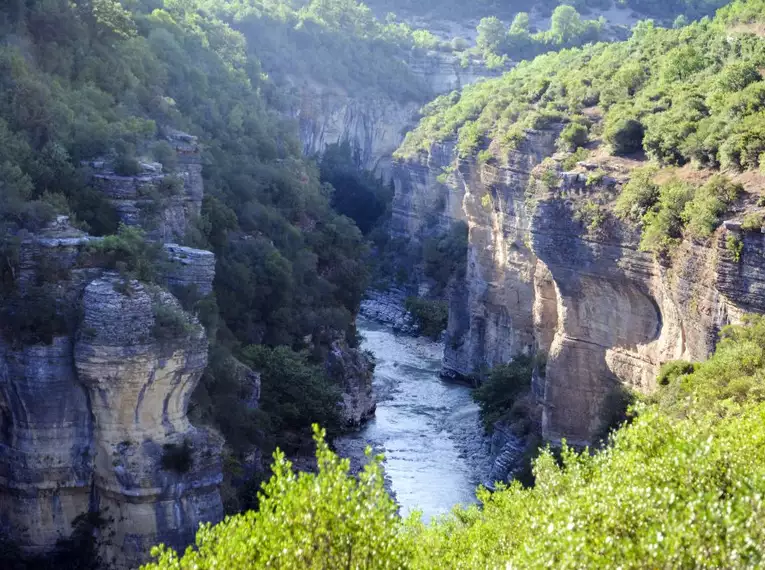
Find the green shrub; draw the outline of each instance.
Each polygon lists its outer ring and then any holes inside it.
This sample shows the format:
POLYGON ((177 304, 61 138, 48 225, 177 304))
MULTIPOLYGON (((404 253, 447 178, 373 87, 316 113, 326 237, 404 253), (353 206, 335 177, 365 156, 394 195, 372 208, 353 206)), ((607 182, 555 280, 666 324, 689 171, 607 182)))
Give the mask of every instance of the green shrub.
POLYGON ((147 241, 143 229, 120 224, 118 234, 107 236, 100 241, 94 242, 90 247, 91 255, 97 258, 95 264, 119 270, 125 278, 137 279, 141 281, 150 282, 155 278, 158 265, 162 261, 164 252, 160 245, 147 241))
POLYGON ((604 443, 613 432, 631 421, 635 417, 630 408, 638 401, 636 395, 627 387, 618 382, 607 391, 602 401, 597 414, 598 425, 593 438, 596 442, 604 443))
POLYGON ((589 234, 593 234, 599 231, 603 225, 606 219, 606 212, 601 206, 592 200, 587 200, 586 202, 578 203, 574 208, 574 213, 573 218, 584 226, 589 234))
POLYGON ((164 176, 160 181, 158 185, 158 190, 160 199, 175 196, 182 194, 184 187, 183 179, 177 176, 164 176))
POLYGON ((765 224, 765 212, 752 212, 745 215, 742 224, 742 230, 747 231, 760 231, 765 224))
POLYGON ((605 171, 600 168, 595 170, 588 173, 586 181, 586 186, 592 186, 599 185, 604 179, 606 175, 605 171))
POLYGON ((431 338, 438 339, 447 326, 448 322, 448 303, 445 301, 424 299, 416 297, 408 297, 405 302, 405 308, 412 314, 415 323, 420 333, 431 338))
POLYGON ((683 220, 682 215, 686 205, 693 198, 693 188, 688 184, 677 179, 672 179, 660 187, 658 200, 653 209, 646 213, 643 218, 643 229, 640 246, 642 251, 651 251, 659 255, 664 255, 681 240, 683 228, 683 220))
POLYGON ((576 167, 578 162, 585 161, 589 156, 590 152, 586 148, 578 147, 574 152, 570 154, 563 160, 562 165, 564 171, 571 171, 576 167))
POLYGON ((559 136, 558 142, 558 146, 561 150, 574 151, 586 144, 588 139, 589 133, 587 128, 581 124, 572 122, 566 125, 559 136))
POLYGON ((152 331, 155 338, 159 340, 175 340, 187 337, 193 330, 193 326, 187 314, 179 307, 161 302, 157 302, 153 304, 154 323, 152 331))
POLYGON ((732 233, 728 233, 726 237, 726 248, 733 258, 736 263, 740 262, 743 251, 744 245, 740 237, 732 233))
POLYGON ((325 433, 314 426, 314 439, 316 443, 317 473, 296 473, 282 452, 275 453, 272 467, 273 475, 258 494, 259 510, 228 518, 217 526, 203 525, 198 533, 196 547, 187 551, 182 560, 169 548, 161 547, 151 550, 157 561, 144 566, 144 570, 211 568, 224 558, 226 570, 241 570, 270 567, 313 570, 343 568, 404 568, 411 558, 411 540, 397 514, 398 508, 386 491, 380 457, 372 458, 358 477, 350 474, 350 460, 337 458, 325 441, 325 433))
POLYGON ((508 415, 518 399, 529 391, 531 386, 531 379, 534 362, 531 357, 523 355, 517 355, 511 363, 497 366, 491 369, 480 378, 480 385, 473 393, 473 397, 479 405, 486 430, 491 430, 494 424, 508 415))
POLYGON ((619 217, 638 222, 659 199, 659 186, 653 181, 659 169, 653 165, 635 169, 631 173, 629 182, 623 186, 622 190, 616 201, 614 211, 619 217))
POLYGON ((669 361, 661 366, 659 374, 657 378, 657 384, 661 386, 665 386, 676 381, 679 377, 694 373, 696 368, 694 364, 686 361, 669 361))
POLYGON ((638 121, 634 119, 624 118, 620 118, 607 124, 604 133, 604 138, 609 145, 613 154, 618 155, 623 155, 632 153, 642 149, 644 130, 643 125, 638 121))
POLYGON ((136 176, 142 172, 142 169, 139 162, 135 156, 124 154, 120 154, 113 160, 113 168, 115 173, 121 176, 136 176))
POLYGON ((739 185, 730 183, 728 179, 721 175, 716 175, 696 191, 693 199, 686 204, 682 216, 688 234, 692 237, 698 239, 707 239, 719 225, 721 216, 727 211, 729 205, 733 203, 743 188, 739 185))

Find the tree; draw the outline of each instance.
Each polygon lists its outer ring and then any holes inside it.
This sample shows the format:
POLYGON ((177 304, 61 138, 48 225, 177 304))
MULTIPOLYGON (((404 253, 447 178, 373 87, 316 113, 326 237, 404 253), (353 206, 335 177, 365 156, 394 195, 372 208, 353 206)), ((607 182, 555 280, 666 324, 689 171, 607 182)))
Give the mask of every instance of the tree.
POLYGON ((631 153, 640 150, 642 146, 644 131, 643 125, 637 120, 629 118, 619 118, 607 125, 604 133, 604 137, 611 147, 612 153, 616 155, 622 155, 631 153))
POLYGON ((581 18, 576 9, 568 5, 559 5, 553 12, 551 20, 551 27, 549 33, 554 42, 558 44, 568 44, 583 33, 583 26, 581 18))
POLYGON ((476 42, 479 48, 485 53, 501 54, 505 45, 506 35, 506 31, 504 26, 498 18, 493 17, 482 18, 479 23, 477 29, 478 34, 476 42))
POLYGON ((529 14, 525 12, 519 12, 515 17, 509 29, 507 36, 507 50, 510 56, 514 56, 519 59, 531 45, 532 41, 530 33, 530 29, 529 14))

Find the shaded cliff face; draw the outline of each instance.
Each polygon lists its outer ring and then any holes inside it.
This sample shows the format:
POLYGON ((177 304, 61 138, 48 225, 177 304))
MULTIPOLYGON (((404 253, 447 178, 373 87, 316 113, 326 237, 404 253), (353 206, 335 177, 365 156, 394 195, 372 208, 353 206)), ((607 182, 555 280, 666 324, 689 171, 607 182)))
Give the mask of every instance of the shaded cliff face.
POLYGON ((172 173, 164 172, 161 164, 149 162, 140 163, 142 172, 136 176, 124 176, 114 173, 107 160, 90 161, 88 165, 94 170, 93 184, 109 198, 121 222, 129 226, 141 226, 150 238, 167 243, 183 240, 191 221, 200 215, 204 193, 204 185, 202 175, 201 150, 196 137, 174 130, 167 130, 164 138, 175 151, 178 163, 172 173))
MULTIPOLYGON (((759 233, 742 233, 734 223, 721 227, 708 244, 682 243, 670 261, 661 262, 638 248, 639 232, 608 214, 602 230, 590 232, 575 214, 594 192, 606 203, 616 197, 626 179, 605 178, 598 186, 587 186, 585 174, 565 174, 549 189, 541 181, 539 163, 555 152, 555 141, 563 125, 554 125, 546 129, 526 132, 525 140, 507 156, 504 164, 462 160, 436 146, 431 155, 397 165, 393 229, 416 240, 426 218, 435 205, 461 203, 461 213, 470 228, 466 279, 451 286, 450 313, 444 360, 445 371, 462 376, 510 360, 518 353, 544 353, 548 356, 544 375, 535 376, 535 391, 543 407, 543 431, 545 438, 586 444, 598 428, 601 409, 608 394, 622 383, 644 392, 651 391, 660 364, 672 359, 705 359, 713 348, 721 326, 738 320, 745 311, 765 311, 762 277, 765 266, 764 237, 759 233), (739 234, 744 247, 739 263, 725 245, 728 232, 739 234), (436 176, 449 172, 446 184, 438 183, 436 176)), ((445 212, 444 220, 459 215, 445 212)))
MULTIPOLYGON (((298 121, 300 138, 305 156, 321 154, 327 145, 348 141, 359 152, 359 167, 381 174, 386 180, 390 178, 392 165, 392 155, 402 142, 406 132, 416 122, 419 109, 428 100, 400 102, 381 94, 377 96, 357 96, 341 89, 307 81, 295 81, 292 90, 297 102, 290 111, 291 116, 298 121)), ((482 78, 499 76, 503 70, 490 70, 479 62, 473 62, 463 68, 458 58, 450 54, 433 52, 426 55, 412 58, 408 64, 413 73, 424 81, 433 96, 459 89, 482 78)))
MULTIPOLYGON (((220 438, 190 425, 186 417, 188 401, 207 363, 207 340, 203 329, 168 292, 125 280, 99 266, 92 245, 99 240, 71 228, 63 217, 50 227, 20 243, 18 281, 19 300, 29 295, 34 303, 41 301, 37 283, 46 282, 44 293, 53 299, 58 326, 52 329, 52 337, 34 342, 5 334, 0 346, 0 470, 0 516, 6 533, 26 554, 46 554, 73 532, 73 520, 85 513, 98 513, 106 523, 99 535, 99 552, 104 562, 116 568, 133 568, 145 560, 152 545, 162 541, 182 547, 192 539, 199 522, 221 520, 222 508, 218 488, 221 479, 220 438), (171 470, 163 461, 168 446, 188 447, 189 465, 182 473, 171 470), (168 312, 183 326, 162 335, 168 312)), ((214 264, 205 263, 212 254, 183 248, 169 251, 168 273, 182 286, 199 285, 201 290, 211 290, 214 264), (192 272, 189 260, 203 259, 192 272)), ((22 305, 8 308, 8 318, 21 318, 22 305)))
POLYGON ((169 293, 151 290, 137 282, 130 283, 128 292, 120 291, 121 279, 108 276, 90 282, 83 294, 83 324, 74 348, 74 358, 78 377, 88 392, 93 422, 93 441, 95 452, 93 475, 97 508, 107 520, 101 552, 104 560, 120 567, 131 568, 143 562, 152 545, 162 542, 180 548, 191 542, 200 522, 221 520, 223 512, 219 489, 222 478, 221 454, 222 438, 190 424, 186 416, 190 396, 199 381, 207 363, 207 340, 204 331, 195 318, 184 314, 178 302, 169 293), (175 313, 183 322, 183 332, 165 336, 157 331, 163 326, 158 314, 158 306, 175 313), (167 459, 174 453, 182 455, 175 465, 167 459))

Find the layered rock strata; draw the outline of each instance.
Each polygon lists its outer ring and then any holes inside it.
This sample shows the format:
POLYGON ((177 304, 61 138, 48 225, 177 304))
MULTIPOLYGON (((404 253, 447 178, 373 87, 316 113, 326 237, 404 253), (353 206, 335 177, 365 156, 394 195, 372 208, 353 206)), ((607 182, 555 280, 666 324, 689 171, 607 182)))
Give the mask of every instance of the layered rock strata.
POLYGON ((129 283, 127 292, 123 292, 121 278, 108 275, 90 282, 83 294, 83 326, 73 349, 77 376, 88 392, 93 422, 93 444, 95 448, 93 483, 95 506, 108 523, 102 533, 102 558, 117 567, 132 568, 142 563, 153 545, 161 542, 180 550, 192 541, 200 523, 221 520, 223 512, 219 489, 222 479, 221 450, 223 442, 221 437, 191 425, 186 417, 189 399, 207 364, 207 340, 203 329, 194 318, 184 314, 178 302, 170 295, 160 290, 153 293, 137 282, 129 283), (173 312, 183 323, 183 333, 163 335, 156 328, 164 326, 156 313, 158 306, 173 312))
MULTIPOLYGON (((134 568, 146 559, 152 545, 162 542, 182 548, 192 540, 200 521, 217 521, 223 515, 218 487, 221 481, 220 438, 190 425, 186 417, 187 403, 207 363, 207 341, 203 329, 168 292, 125 280, 97 265, 103 259, 96 252, 97 240, 73 228, 61 216, 46 229, 21 241, 15 288, 3 306, 3 332, 0 353, 0 530, 28 555, 47 555, 72 534, 74 522, 83 514, 97 514, 105 523, 99 531, 98 554, 112 568, 134 568), (168 464, 167 457, 175 453, 185 457, 180 466, 168 464)), ((182 252, 185 265, 173 273, 175 285, 211 291, 215 258, 210 253, 184 248, 170 248, 177 258, 182 252)))
POLYGON ((357 96, 338 87, 332 87, 309 81, 293 81, 292 93, 295 103, 289 111, 290 116, 298 121, 300 138, 305 156, 320 155, 328 145, 347 141, 357 153, 360 168, 378 173, 387 180, 391 177, 392 156, 403 140, 406 133, 416 121, 419 110, 434 95, 448 93, 487 77, 498 76, 507 69, 488 69, 481 61, 470 61, 464 67, 457 56, 438 52, 433 52, 413 57, 407 62, 414 75, 426 86, 430 93, 424 93, 421 100, 411 101, 398 101, 382 93, 357 96))
POLYGON ((116 174, 108 161, 94 161, 87 164, 94 170, 93 182, 110 200, 116 210, 121 222, 129 226, 139 226, 146 230, 149 237, 166 243, 182 240, 192 220, 200 215, 204 191, 200 147, 196 137, 176 130, 165 129, 164 138, 176 152, 177 165, 172 172, 164 172, 161 163, 139 162, 141 172, 133 177, 116 174))
POLYGON ((553 155, 561 124, 527 133, 524 141, 498 161, 459 160, 449 145, 436 145, 430 153, 397 165, 392 227, 398 233, 419 240, 434 209, 440 212, 437 225, 462 217, 470 225, 466 278, 452 286, 444 363, 445 371, 462 376, 481 368, 509 361, 518 353, 546 354, 546 374, 536 376, 534 389, 543 408, 542 432, 547 439, 587 444, 599 427, 599 416, 609 393, 623 385, 650 392, 660 364, 673 359, 699 360, 709 356, 722 326, 738 320, 745 311, 765 311, 765 235, 741 231, 739 223, 724 224, 707 243, 682 242, 670 259, 660 259, 639 249, 639 230, 610 214, 609 207, 630 175, 603 177, 587 185, 587 174, 560 173, 557 163, 539 166, 543 159, 553 155), (604 218, 596 232, 587 227, 581 212, 592 204, 600 205, 604 218), (744 245, 738 261, 726 243, 737 239, 744 245), (540 169, 554 169, 555 182, 547 187, 540 169))

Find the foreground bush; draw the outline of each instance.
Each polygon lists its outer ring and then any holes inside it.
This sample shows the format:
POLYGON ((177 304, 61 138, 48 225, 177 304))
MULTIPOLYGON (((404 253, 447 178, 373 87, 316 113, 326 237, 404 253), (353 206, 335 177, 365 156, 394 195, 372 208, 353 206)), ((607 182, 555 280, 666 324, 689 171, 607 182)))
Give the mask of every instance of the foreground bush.
POLYGON ((258 568, 306 569, 338 569, 342 568, 391 569, 404 567, 411 558, 410 542, 396 513, 396 505, 386 492, 379 457, 372 459, 357 479, 349 474, 349 461, 339 459, 329 449, 324 439, 325 432, 314 427, 314 436, 317 446, 318 474, 303 473, 296 475, 281 451, 275 454, 272 479, 265 485, 259 497, 260 510, 228 518, 218 526, 204 525, 197 534, 196 549, 189 548, 182 557, 162 546, 152 550, 158 562, 144 566, 144 570, 175 569, 179 570, 204 569, 247 570, 258 568))
POLYGON ((451 515, 427 527, 412 519, 402 522, 384 489, 379 460, 372 461, 358 480, 349 474, 348 462, 330 453, 320 432, 316 432, 319 473, 295 475, 281 453, 276 454, 273 479, 263 488, 259 511, 232 517, 215 527, 205 526, 198 533, 196 549, 190 548, 182 557, 162 546, 153 551, 158 561, 143 567, 147 570, 294 568, 423 569, 547 568, 566 569, 595 568, 757 568, 765 563, 765 404, 761 387, 765 361, 765 318, 749 317, 744 326, 726 327, 720 347, 712 358, 696 367, 674 364, 654 404, 641 404, 637 419, 614 434, 609 448, 590 456, 563 446, 560 465, 550 452, 544 452, 534 465, 535 487, 526 490, 518 482, 493 494, 481 489, 478 494, 482 505, 456 509, 451 515))

